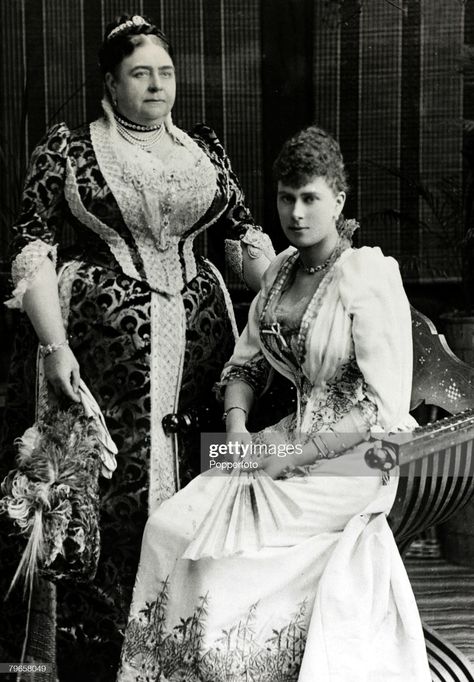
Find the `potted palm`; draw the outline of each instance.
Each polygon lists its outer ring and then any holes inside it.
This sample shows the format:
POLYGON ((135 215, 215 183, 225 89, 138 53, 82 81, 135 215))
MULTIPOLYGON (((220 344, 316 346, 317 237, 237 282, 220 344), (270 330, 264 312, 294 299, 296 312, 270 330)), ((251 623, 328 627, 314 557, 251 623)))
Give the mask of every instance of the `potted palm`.
POLYGON ((400 190, 418 198, 416 214, 389 208, 363 216, 361 221, 364 227, 381 226, 389 232, 399 228, 402 234, 415 232, 424 246, 421 253, 399 255, 402 274, 407 282, 421 280, 438 288, 438 298, 435 316, 439 315, 444 333, 453 352, 464 361, 474 365, 474 121, 473 132, 466 135, 463 154, 466 161, 466 180, 463 191, 457 178, 448 176, 430 184, 404 175, 395 169, 376 164, 377 170, 397 177, 400 184, 400 190), (444 297, 448 289, 451 296, 444 297))

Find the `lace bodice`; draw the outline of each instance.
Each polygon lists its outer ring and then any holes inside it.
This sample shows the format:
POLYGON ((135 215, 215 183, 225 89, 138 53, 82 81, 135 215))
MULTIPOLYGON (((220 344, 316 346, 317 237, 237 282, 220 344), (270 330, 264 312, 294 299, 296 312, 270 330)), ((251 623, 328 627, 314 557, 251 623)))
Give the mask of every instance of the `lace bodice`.
MULTIPOLYGON (((174 294, 181 290, 185 281, 192 279, 196 272, 191 240, 184 247, 182 258, 186 270, 183 277, 179 247, 180 240, 207 211, 213 202, 217 190, 216 171, 209 158, 191 138, 174 127, 170 130, 175 142, 174 150, 165 162, 122 140, 117 132, 114 120, 109 115, 108 119, 101 119, 91 124, 91 139, 100 169, 117 202, 126 225, 132 236, 142 263, 145 278, 152 288, 163 293, 174 294)), ((115 254, 125 272, 125 254, 119 245, 115 254)), ((87 218, 80 205, 76 203, 76 215, 84 224, 87 218)), ((71 206, 74 198, 67 192, 68 201, 71 206)))
POLYGON ((125 149, 132 146, 123 141, 123 151, 126 160, 123 165, 123 180, 133 185, 145 195, 150 210, 149 225, 160 248, 168 248, 171 239, 180 237, 196 223, 209 207, 216 191, 216 173, 210 161, 202 152, 196 157, 185 147, 176 140, 173 150, 164 162, 157 158, 139 149, 125 149))
POLYGON ((191 138, 172 126, 170 130, 174 143, 173 149, 164 161, 122 139, 117 133, 114 118, 95 122, 91 127, 93 143, 101 168, 113 190, 129 228, 134 229, 134 222, 142 223, 141 208, 146 219, 146 225, 139 225, 152 233, 155 248, 165 250, 187 232, 210 207, 217 188, 217 173, 211 161, 191 138))

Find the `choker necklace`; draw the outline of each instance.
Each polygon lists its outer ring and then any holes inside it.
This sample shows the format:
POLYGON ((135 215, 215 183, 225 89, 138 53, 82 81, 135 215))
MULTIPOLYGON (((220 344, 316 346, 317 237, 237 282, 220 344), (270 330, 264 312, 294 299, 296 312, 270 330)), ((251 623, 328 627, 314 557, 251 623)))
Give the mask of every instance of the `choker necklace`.
POLYGON ((120 114, 114 109, 113 111, 116 121, 120 123, 124 128, 135 131, 144 132, 150 132, 155 131, 160 129, 163 123, 149 126, 141 124, 136 123, 127 118, 120 114))
POLYGON ((131 144, 144 150, 148 150, 159 142, 165 133, 165 127, 163 123, 158 127, 141 131, 136 130, 132 132, 131 130, 122 124, 120 120, 116 117, 117 130, 121 137, 131 144))
POLYGON ((330 265, 334 255, 335 251, 333 251, 330 255, 324 262, 319 265, 315 266, 306 266, 303 262, 300 255, 299 262, 300 267, 306 274, 314 274, 321 271, 325 269, 330 265))

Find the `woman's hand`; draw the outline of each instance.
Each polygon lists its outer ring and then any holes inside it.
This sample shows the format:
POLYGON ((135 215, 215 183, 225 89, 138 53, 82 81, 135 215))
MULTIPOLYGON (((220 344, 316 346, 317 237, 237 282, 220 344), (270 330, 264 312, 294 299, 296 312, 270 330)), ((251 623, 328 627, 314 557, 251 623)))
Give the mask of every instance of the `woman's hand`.
POLYGON ((60 342, 62 346, 44 358, 44 369, 46 377, 57 395, 63 394, 72 401, 79 402, 78 388, 80 380, 79 365, 69 346, 62 345, 61 341, 65 338, 65 330, 59 301, 58 282, 56 271, 53 262, 48 258, 44 258, 42 263, 24 295, 23 306, 35 330, 40 343, 44 346, 60 342))
POLYGON ((292 455, 285 455, 283 456, 273 455, 264 459, 259 461, 259 467, 273 479, 279 478, 285 470, 293 468, 296 464, 292 455))
POLYGON ((274 479, 280 477, 283 472, 289 468, 294 468, 298 464, 294 446, 288 439, 288 435, 279 430, 273 430, 267 428, 257 434, 255 440, 255 449, 258 454, 253 458, 258 464, 258 468, 263 470, 274 479))
POLYGON ((231 461, 235 462, 242 461, 250 461, 251 457, 250 453, 251 449, 252 437, 250 433, 244 425, 236 430, 227 430, 226 441, 229 449, 229 453, 231 456, 231 461))
POLYGON ((44 358, 44 369, 47 380, 51 384, 56 395, 64 395, 71 400, 75 402, 80 402, 80 398, 78 392, 80 377, 79 365, 74 355, 69 346, 63 346, 44 358))

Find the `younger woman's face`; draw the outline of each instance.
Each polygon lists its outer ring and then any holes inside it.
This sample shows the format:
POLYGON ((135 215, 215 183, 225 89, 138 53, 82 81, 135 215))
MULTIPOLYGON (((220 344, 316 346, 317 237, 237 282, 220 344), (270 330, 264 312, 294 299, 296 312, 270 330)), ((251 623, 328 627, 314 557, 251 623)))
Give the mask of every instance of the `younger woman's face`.
POLYGON ((161 123, 171 110, 175 101, 176 89, 174 66, 172 59, 166 51, 153 37, 143 36, 141 44, 136 47, 131 55, 125 57, 117 68, 115 75, 106 73, 106 84, 119 112, 129 119, 137 123, 145 125, 155 125, 161 123))
POLYGON ((346 198, 344 192, 335 192, 329 185, 324 177, 317 176, 303 186, 293 187, 285 185, 280 181, 278 185, 277 196, 277 207, 282 227, 285 235, 291 244, 297 248, 307 248, 328 242, 337 237, 336 221, 342 210, 346 198))

